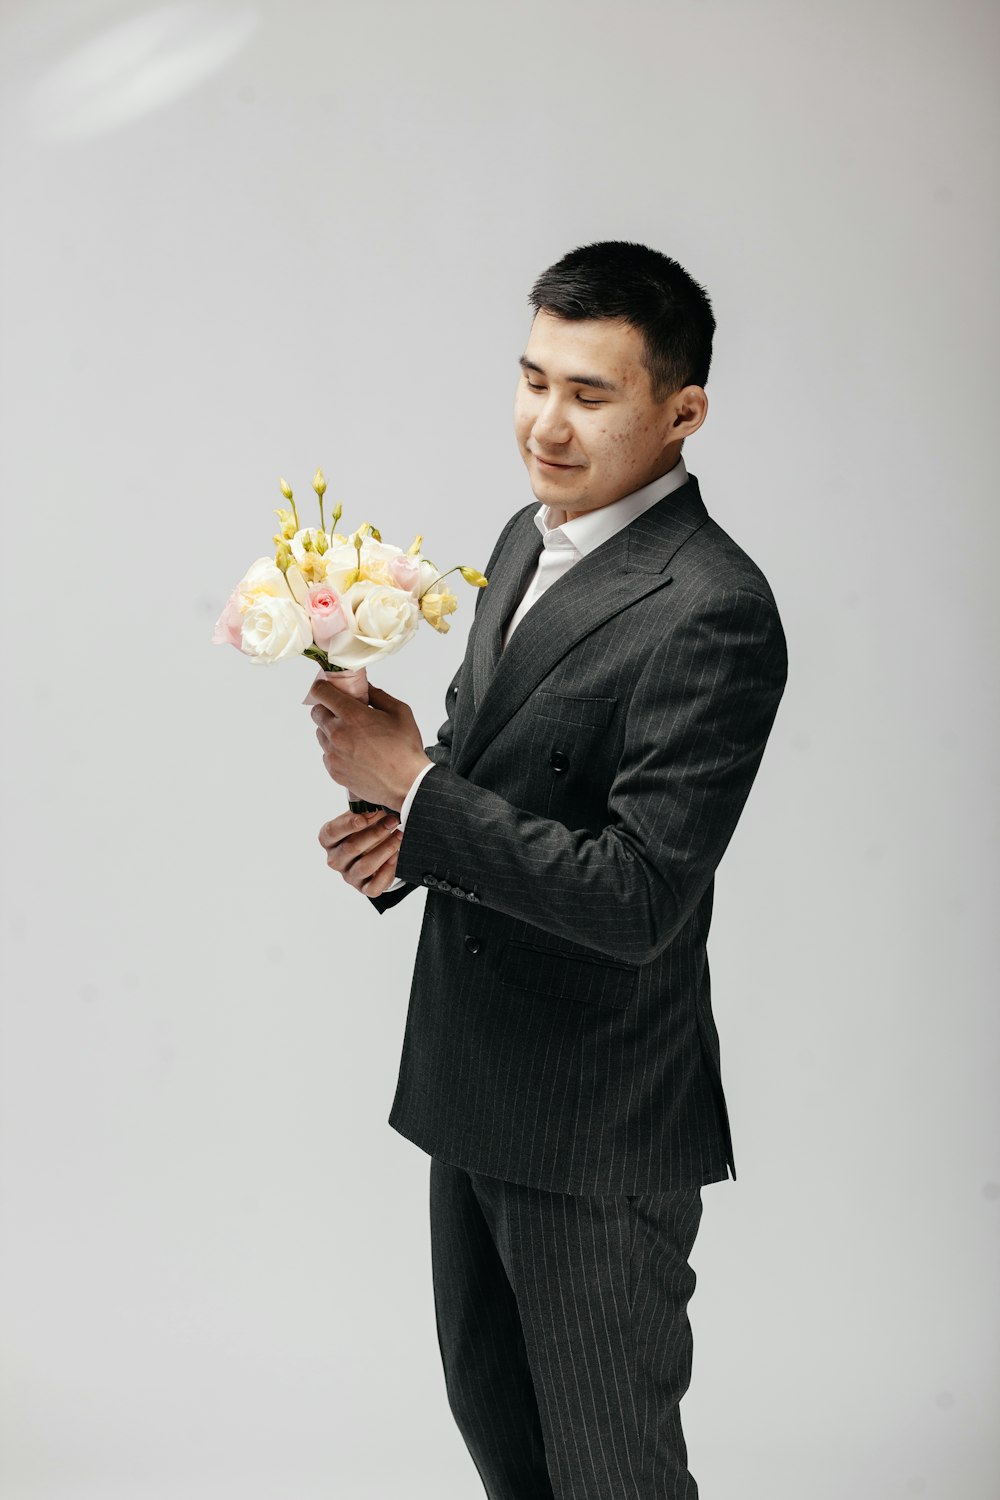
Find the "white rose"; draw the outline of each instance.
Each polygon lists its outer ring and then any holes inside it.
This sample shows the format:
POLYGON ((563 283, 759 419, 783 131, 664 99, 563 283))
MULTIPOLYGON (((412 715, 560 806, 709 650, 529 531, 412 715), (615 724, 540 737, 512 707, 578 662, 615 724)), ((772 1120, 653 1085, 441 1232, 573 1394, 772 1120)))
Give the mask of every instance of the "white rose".
POLYGON ((289 596, 286 589, 284 597, 261 592, 251 602, 242 617, 242 648, 253 663, 271 664, 288 657, 301 655, 305 649, 314 643, 309 615, 296 601, 289 596))
MULTIPOLYGON (((388 563, 392 558, 404 555, 403 548, 366 538, 362 540, 360 564, 363 577, 360 581, 367 581, 394 587, 391 576, 388 572, 388 563)), ((351 543, 333 543, 324 557, 327 569, 326 581, 342 595, 349 588, 348 577, 354 582, 353 576, 358 569, 358 552, 351 543)))
POLYGON ((330 660, 348 668, 357 668, 399 650, 415 633, 422 618, 419 606, 410 592, 395 587, 385 586, 364 579, 349 586, 341 596, 352 617, 352 629, 333 636, 326 651, 330 660))
POLYGON ((388 569, 388 564, 393 558, 405 555, 403 548, 367 537, 362 541, 361 554, 361 566, 363 574, 372 581, 390 587, 398 587, 388 569))
POLYGON ((238 586, 243 596, 251 602, 258 596, 271 596, 279 598, 290 598, 292 594, 299 604, 304 605, 308 594, 308 587, 299 568, 294 563, 289 565, 287 574, 283 574, 272 557, 261 557, 253 563, 238 586))

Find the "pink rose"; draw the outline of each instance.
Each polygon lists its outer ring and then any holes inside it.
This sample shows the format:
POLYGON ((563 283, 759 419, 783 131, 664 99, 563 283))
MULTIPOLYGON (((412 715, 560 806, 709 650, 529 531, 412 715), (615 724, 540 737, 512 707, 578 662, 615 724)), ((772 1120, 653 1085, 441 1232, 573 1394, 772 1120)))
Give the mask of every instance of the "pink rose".
POLYGON ((307 595, 306 608, 311 620, 314 642, 319 649, 326 651, 333 637, 349 628, 349 618, 339 594, 332 586, 324 583, 310 587, 307 595))
POLYGON ((409 555, 394 556, 388 564, 388 571, 397 587, 408 590, 412 590, 418 581, 420 571, 418 559, 409 555))
POLYGON ((241 595, 240 585, 236 585, 216 623, 212 639, 213 644, 231 644, 242 651, 242 626, 241 595))

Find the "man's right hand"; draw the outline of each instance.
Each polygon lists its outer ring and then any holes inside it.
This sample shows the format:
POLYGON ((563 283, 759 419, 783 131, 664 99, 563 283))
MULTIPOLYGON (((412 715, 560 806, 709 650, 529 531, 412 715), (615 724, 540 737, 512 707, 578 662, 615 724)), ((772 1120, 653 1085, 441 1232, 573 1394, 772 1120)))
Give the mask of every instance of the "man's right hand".
POLYGON ((369 898, 384 893, 395 877, 397 854, 402 835, 396 815, 382 811, 358 814, 348 811, 324 824, 319 832, 319 841, 327 852, 327 864, 332 869, 340 872, 347 883, 369 898))

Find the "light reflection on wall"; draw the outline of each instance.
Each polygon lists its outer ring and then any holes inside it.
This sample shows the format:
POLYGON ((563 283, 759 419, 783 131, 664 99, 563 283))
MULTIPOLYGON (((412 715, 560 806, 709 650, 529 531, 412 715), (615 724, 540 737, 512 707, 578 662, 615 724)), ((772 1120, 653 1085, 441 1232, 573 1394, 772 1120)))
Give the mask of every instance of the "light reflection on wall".
POLYGON ((182 2, 159 6, 110 27, 46 70, 27 100, 29 126, 36 135, 53 140, 72 140, 109 132, 170 103, 225 67, 248 42, 260 22, 258 7, 223 8, 182 2))

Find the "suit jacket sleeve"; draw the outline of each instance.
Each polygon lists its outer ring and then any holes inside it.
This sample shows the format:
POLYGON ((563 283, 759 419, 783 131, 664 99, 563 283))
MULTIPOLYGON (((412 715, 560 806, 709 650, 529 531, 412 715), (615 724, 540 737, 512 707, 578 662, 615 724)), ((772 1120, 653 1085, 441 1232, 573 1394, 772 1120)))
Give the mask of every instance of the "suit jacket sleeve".
MULTIPOLYGON (((463 669, 464 661, 456 672, 445 694, 446 717, 437 732, 436 745, 424 747, 425 753, 435 764, 447 767, 450 763, 453 727, 453 716, 463 669)), ((411 880, 402 886, 368 899, 373 907, 381 914, 399 902, 416 887, 411 880)), ((488 580, 509 532, 520 512, 515 512, 507 521, 496 543, 484 573, 488 580)), ((480 587, 476 592, 474 615, 478 610, 484 590, 480 587)), ((432 770, 423 777, 424 782, 434 774, 432 770)), ((397 859, 397 879, 402 875, 397 859)))
POLYGON ((608 822, 599 835, 521 810, 494 792, 457 775, 441 760, 424 778, 412 806, 397 856, 397 874, 414 883, 445 881, 490 908, 617 959, 641 964, 651 961, 670 943, 701 898, 732 836, 756 774, 787 678, 785 636, 772 598, 735 586, 707 595, 667 632, 645 663, 627 705, 624 746, 608 797, 608 822))

